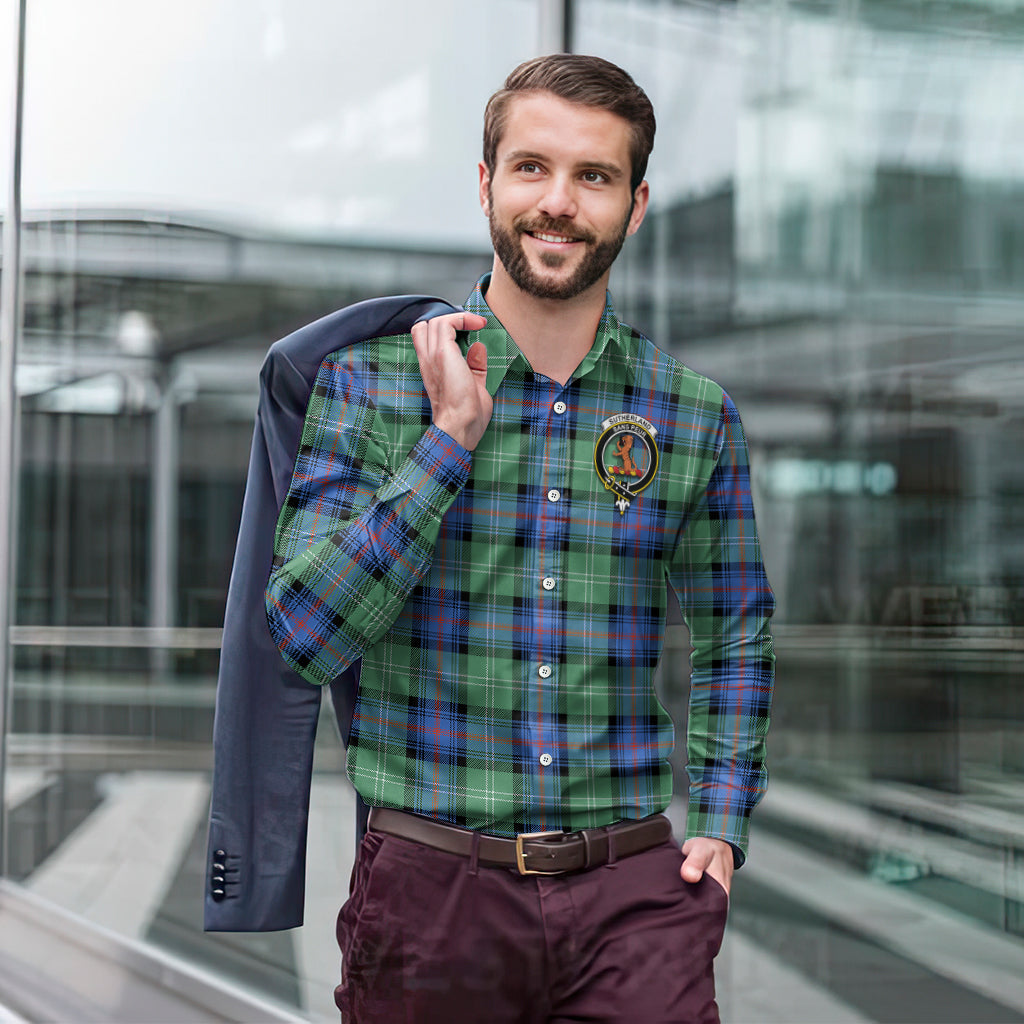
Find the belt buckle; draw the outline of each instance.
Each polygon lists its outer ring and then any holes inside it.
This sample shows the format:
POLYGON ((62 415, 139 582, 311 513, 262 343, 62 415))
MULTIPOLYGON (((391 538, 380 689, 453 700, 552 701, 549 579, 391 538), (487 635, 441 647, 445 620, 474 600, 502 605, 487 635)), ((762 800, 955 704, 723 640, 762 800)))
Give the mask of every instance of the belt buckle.
POLYGON ((560 830, 517 834, 515 839, 517 868, 520 875, 539 875, 550 876, 564 874, 566 870, 562 869, 550 871, 537 870, 527 868, 525 862, 525 853, 523 849, 523 841, 548 836, 565 836, 564 832, 560 830))

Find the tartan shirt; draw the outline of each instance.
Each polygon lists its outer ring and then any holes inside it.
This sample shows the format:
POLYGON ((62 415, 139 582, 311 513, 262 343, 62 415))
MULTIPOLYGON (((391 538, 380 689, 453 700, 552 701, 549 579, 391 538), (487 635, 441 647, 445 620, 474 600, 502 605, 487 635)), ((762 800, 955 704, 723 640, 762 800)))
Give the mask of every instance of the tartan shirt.
POLYGON ((688 734, 689 811, 686 834, 725 838, 744 859, 750 812, 765 789, 764 744, 769 718, 775 658, 767 624, 775 603, 762 566, 750 492, 746 446, 736 408, 718 385, 683 366, 616 318, 608 303, 590 351, 565 386, 536 373, 486 305, 486 274, 464 306, 489 322, 460 343, 484 342, 488 353, 487 388, 495 400, 491 422, 473 453, 434 426, 410 335, 371 339, 326 357, 311 395, 291 485, 279 516, 267 600, 269 627, 287 662, 311 683, 325 684, 356 659, 363 660, 347 755, 348 776, 367 804, 394 807, 496 835, 598 826, 661 812, 672 797, 673 724, 651 684, 664 641, 668 582, 675 590, 693 645, 688 734))

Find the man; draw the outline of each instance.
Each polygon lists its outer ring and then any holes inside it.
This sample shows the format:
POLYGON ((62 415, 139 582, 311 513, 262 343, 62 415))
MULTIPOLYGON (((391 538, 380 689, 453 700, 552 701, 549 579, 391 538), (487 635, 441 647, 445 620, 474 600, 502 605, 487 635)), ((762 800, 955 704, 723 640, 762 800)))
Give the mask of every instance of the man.
POLYGON ((654 116, 648 98, 624 71, 598 58, 558 54, 521 64, 487 105, 479 190, 494 246, 494 262, 461 311, 417 323, 408 335, 372 339, 330 355, 321 366, 277 532, 267 603, 269 628, 289 665, 312 683, 327 683, 361 657, 361 674, 348 749, 348 777, 372 810, 338 926, 344 978, 335 995, 346 1022, 717 1021, 712 966, 724 926, 732 871, 743 860, 749 814, 761 793, 774 660, 767 625, 774 603, 762 567, 750 499, 745 443, 735 407, 718 386, 682 366, 616 319, 605 295, 611 264, 646 214, 654 116), (671 800, 673 726, 651 687, 665 628, 667 582, 676 592, 694 647, 689 727, 690 813, 681 852, 661 813, 671 800))

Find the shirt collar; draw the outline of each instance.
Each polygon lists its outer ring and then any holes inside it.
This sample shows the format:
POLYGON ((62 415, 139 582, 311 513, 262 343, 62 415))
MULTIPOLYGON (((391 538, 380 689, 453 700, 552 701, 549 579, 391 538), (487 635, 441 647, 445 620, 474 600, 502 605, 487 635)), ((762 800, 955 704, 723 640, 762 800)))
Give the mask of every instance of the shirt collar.
MULTIPOLYGON (((481 341, 488 350, 487 390, 493 396, 512 366, 518 361, 523 372, 529 367, 527 361, 514 341, 488 306, 485 296, 492 275, 488 271, 478 281, 464 304, 464 310, 487 317, 487 325, 478 331, 468 332, 465 349, 475 341, 481 341)), ((607 292, 605 308, 599 323, 594 343, 573 375, 573 379, 583 378, 608 352, 608 357, 621 360, 630 383, 634 382, 636 354, 632 341, 632 330, 618 320, 611 303, 611 295, 607 292)))

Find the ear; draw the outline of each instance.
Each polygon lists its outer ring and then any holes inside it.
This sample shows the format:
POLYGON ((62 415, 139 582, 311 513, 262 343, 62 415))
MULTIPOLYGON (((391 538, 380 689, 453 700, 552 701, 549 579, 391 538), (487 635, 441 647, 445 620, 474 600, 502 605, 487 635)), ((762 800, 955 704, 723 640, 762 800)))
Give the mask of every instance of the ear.
POLYGON ((626 232, 627 236, 635 233, 639 228, 645 216, 649 201, 649 188, 648 183, 645 179, 638 186, 634 194, 633 206, 626 232))
POLYGON ((483 161, 478 163, 479 183, 479 200, 481 208, 486 216, 490 216, 490 204, 488 196, 490 181, 490 175, 483 161))

